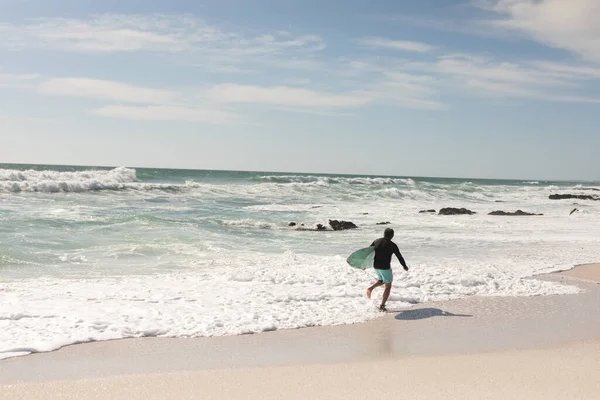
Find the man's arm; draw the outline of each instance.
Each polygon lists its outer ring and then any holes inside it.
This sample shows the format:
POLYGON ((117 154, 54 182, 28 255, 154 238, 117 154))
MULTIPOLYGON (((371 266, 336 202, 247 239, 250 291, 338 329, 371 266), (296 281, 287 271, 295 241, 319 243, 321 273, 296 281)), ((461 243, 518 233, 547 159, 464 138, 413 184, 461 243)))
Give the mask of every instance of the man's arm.
POLYGON ((403 267, 405 271, 408 271, 408 268, 405 261, 398 248, 396 244, 394 247, 394 253, 397 257, 400 263, 403 267))

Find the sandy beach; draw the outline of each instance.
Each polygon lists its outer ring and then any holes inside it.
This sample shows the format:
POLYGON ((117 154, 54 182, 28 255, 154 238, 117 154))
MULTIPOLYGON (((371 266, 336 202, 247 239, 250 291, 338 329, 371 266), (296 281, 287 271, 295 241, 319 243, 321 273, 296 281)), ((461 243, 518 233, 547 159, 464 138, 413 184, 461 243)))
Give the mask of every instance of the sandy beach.
POLYGON ((388 396, 416 399, 458 398, 465 399, 598 399, 600 391, 600 303, 599 264, 579 266, 573 270, 535 278, 552 280, 582 288, 581 294, 526 297, 476 297, 446 302, 421 304, 413 308, 393 311, 381 318, 362 324, 268 332, 256 335, 187 339, 145 338, 93 343, 65 347, 56 351, 0 361, 0 399, 127 399, 300 398, 346 399, 350 398, 388 396))

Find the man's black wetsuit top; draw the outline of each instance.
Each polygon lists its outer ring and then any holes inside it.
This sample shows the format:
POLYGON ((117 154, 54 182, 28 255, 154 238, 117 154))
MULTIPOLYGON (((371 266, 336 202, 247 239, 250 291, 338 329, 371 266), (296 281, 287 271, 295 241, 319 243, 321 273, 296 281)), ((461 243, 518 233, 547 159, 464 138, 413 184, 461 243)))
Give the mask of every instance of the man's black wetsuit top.
POLYGON ((397 256, 402 266, 406 268, 406 264, 396 244, 389 239, 385 238, 381 238, 374 241, 371 245, 371 247, 375 247, 374 268, 377 269, 386 270, 391 268, 391 260, 393 253, 397 256))

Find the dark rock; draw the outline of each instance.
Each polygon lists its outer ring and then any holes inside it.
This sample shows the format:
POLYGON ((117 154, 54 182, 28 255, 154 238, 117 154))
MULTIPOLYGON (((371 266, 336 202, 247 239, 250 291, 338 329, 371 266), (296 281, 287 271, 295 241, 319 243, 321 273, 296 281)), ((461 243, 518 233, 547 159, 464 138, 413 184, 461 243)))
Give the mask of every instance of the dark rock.
POLYGON ((297 225, 295 222, 291 222, 287 225, 290 227, 293 227, 297 225))
POLYGON ((554 194, 549 196, 549 199, 553 200, 572 199, 591 200, 595 200, 600 201, 600 196, 590 195, 584 195, 562 194, 554 194))
POLYGON ((370 214, 366 212, 364 213, 363 214, 363 215, 367 215, 370 214))
POLYGON ((349 221, 348 221, 329 220, 329 224, 334 231, 350 229, 354 229, 358 228, 353 222, 349 221))
POLYGON ((521 210, 517 210, 516 212, 495 211, 489 213, 488 215, 492 215, 509 216, 527 216, 540 215, 544 215, 542 214, 538 214, 525 212, 521 210))
POLYGON ((453 208, 449 207, 451 208, 441 208, 438 214, 441 215, 469 215, 474 214, 476 213, 472 211, 464 208, 453 208))
POLYGON ((496 203, 501 203, 505 201, 499 200, 495 200, 496 203))
POLYGON ((327 229, 326 227, 321 224, 317 224, 316 230, 318 231, 322 231, 327 229))
POLYGON ((311 209, 315 209, 320 208, 323 206, 312 206, 311 209))
POLYGON ((437 211, 433 209, 429 209, 427 210, 422 210, 418 212, 420 213, 434 213, 437 211))
POLYGON ((568 214, 571 215, 575 212, 579 210, 576 208, 575 208, 568 214))
POLYGON ((392 223, 388 221, 389 222, 381 222, 375 224, 377 225, 387 225, 392 223))

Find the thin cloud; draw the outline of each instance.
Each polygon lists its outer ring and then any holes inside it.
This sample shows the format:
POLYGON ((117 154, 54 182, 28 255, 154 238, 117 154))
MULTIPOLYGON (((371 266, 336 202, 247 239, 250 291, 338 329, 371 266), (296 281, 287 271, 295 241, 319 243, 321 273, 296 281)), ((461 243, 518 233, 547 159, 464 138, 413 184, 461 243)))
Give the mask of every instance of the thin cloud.
POLYGON ((266 87, 250 85, 230 84, 217 85, 208 91, 209 98, 219 102, 232 103, 246 103, 265 104, 289 106, 310 107, 354 107, 363 105, 373 101, 370 97, 360 93, 350 94, 337 94, 324 92, 320 92, 302 88, 283 86, 266 87))
POLYGON ((147 104, 158 104, 171 102, 178 96, 177 92, 166 90, 149 88, 136 86, 118 82, 85 78, 52 78, 42 83, 38 86, 37 91, 43 94, 59 96, 65 96, 83 98, 98 100, 105 100, 147 104))
POLYGON ((534 66, 548 73, 568 79, 595 79, 600 78, 600 69, 592 66, 580 65, 576 65, 552 62, 544 61, 537 61, 530 63, 534 66))
POLYGON ((375 82, 368 86, 367 93, 379 104, 411 109, 438 110, 444 110, 448 107, 438 100, 439 93, 436 75, 421 71, 414 73, 405 69, 406 63, 402 60, 388 59, 375 65, 367 61, 358 61, 350 62, 349 67, 355 71, 358 80, 364 80, 363 76, 375 74, 375 82))
POLYGON ((434 66, 434 70, 440 73, 462 77, 483 79, 494 82, 503 82, 513 84, 530 86, 531 85, 542 85, 559 86, 571 84, 568 80, 562 78, 553 73, 530 67, 514 62, 498 62, 483 58, 461 55, 448 55, 439 57, 434 66))
POLYGON ((94 114, 105 117, 120 118, 136 120, 155 121, 180 121, 195 122, 211 124, 233 124, 241 122, 241 118, 237 115, 220 110, 195 108, 179 106, 156 105, 146 106, 133 106, 110 105, 99 108, 93 111, 94 114))
POLYGON ((524 98, 548 101, 565 102, 598 103, 598 99, 580 95, 583 85, 595 79, 598 71, 594 68, 539 61, 535 62, 500 62, 476 55, 468 54, 447 54, 430 61, 409 61, 401 59, 381 61, 377 64, 361 61, 351 63, 351 67, 360 72, 379 74, 379 83, 374 86, 373 96, 388 104, 394 104, 393 98, 399 99, 396 104, 403 107, 418 106, 434 109, 446 109, 445 105, 437 100, 441 93, 452 91, 459 91, 464 94, 498 98, 524 98))
POLYGON ((425 43, 412 41, 397 40, 393 40, 377 37, 367 37, 367 38, 358 39, 358 43, 364 46, 374 48, 383 49, 387 49, 411 52, 426 53, 432 51, 434 47, 425 43))
POLYGON ((36 81, 40 79, 42 75, 36 74, 20 74, 4 73, 0 73, 0 88, 6 88, 21 89, 29 87, 35 86, 36 81))
POLYGON ((47 18, 28 20, 20 24, 0 23, 0 47, 15 49, 48 49, 69 52, 98 53, 129 52, 136 51, 197 54, 202 55, 204 60, 208 57, 213 61, 221 61, 225 65, 231 65, 228 61, 251 57, 300 56, 304 57, 324 49, 326 44, 319 36, 310 34, 295 36, 287 32, 278 32, 250 36, 223 30, 191 15, 168 14, 135 15, 119 14, 103 14, 81 19, 55 18, 47 18))

